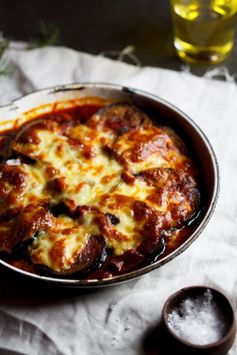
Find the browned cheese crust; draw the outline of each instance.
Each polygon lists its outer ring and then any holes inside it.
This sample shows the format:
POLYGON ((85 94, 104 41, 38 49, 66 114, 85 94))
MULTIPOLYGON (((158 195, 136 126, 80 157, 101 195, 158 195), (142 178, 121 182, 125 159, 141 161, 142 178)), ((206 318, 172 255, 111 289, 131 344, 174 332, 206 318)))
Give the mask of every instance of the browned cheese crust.
POLYGON ((54 112, 37 118, 13 131, 2 133, 0 143, 1 156, 0 175, 0 252, 9 263, 31 272, 51 274, 58 277, 74 274, 79 278, 105 278, 127 272, 159 258, 164 251, 168 253, 188 236, 186 224, 199 210, 200 198, 197 184, 198 170, 189 156, 185 145, 172 129, 154 124, 147 114, 132 105, 120 103, 103 106, 89 105, 54 112))

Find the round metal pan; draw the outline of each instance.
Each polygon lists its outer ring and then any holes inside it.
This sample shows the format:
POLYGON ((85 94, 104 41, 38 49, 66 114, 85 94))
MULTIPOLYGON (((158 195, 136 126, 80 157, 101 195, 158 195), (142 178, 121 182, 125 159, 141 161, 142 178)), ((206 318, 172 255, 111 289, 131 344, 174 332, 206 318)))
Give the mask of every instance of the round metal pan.
POLYGON ((100 97, 106 99, 115 99, 122 102, 132 103, 145 111, 153 117, 157 117, 159 123, 173 128, 176 132, 185 142, 188 147, 189 152, 197 163, 201 171, 202 177, 203 209, 194 228, 192 233, 184 243, 168 255, 161 257, 154 263, 125 274, 106 279, 94 280, 80 280, 75 278, 63 279, 38 275, 24 271, 10 265, 5 261, 0 259, 0 264, 13 272, 36 281, 57 285, 82 288, 93 287, 99 287, 121 283, 140 276, 162 266, 183 252, 198 237, 205 227, 211 217, 218 199, 219 187, 219 177, 218 166, 214 151, 206 136, 191 118, 174 106, 161 98, 143 91, 122 86, 103 83, 81 83, 79 84, 72 84, 43 89, 20 98, 8 105, 0 107, 0 131, 12 127, 16 119, 25 121, 27 116, 26 113, 36 108, 41 108, 38 113, 49 111, 54 107, 56 103, 71 100, 76 100, 85 97, 100 97))

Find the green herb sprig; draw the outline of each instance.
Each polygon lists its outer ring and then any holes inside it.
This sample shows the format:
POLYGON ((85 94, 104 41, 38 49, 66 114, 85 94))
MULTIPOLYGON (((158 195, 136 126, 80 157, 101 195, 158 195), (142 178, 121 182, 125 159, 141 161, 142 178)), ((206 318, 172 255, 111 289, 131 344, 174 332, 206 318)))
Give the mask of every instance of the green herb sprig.
POLYGON ((60 31, 54 24, 42 21, 39 21, 38 33, 36 37, 30 41, 28 49, 32 49, 39 48, 41 47, 53 45, 57 45, 61 44, 60 31))
POLYGON ((4 37, 2 33, 0 33, 0 76, 7 76, 11 75, 12 71, 12 67, 10 63, 4 58, 6 49, 9 47, 9 41, 4 37))

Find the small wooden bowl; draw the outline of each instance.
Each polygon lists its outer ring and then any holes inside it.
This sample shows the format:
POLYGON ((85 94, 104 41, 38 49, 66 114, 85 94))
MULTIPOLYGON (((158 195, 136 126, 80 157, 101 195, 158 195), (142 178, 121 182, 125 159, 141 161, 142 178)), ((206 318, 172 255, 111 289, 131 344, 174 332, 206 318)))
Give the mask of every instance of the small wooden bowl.
POLYGON ((236 334, 236 321, 234 311, 228 299, 220 292, 212 288, 205 286, 193 286, 191 287, 183 288, 168 298, 163 308, 162 315, 163 324, 170 338, 169 347, 175 353, 185 355, 194 355, 198 354, 203 355, 225 355, 233 344, 236 334), (169 316, 174 309, 178 309, 183 301, 188 298, 192 299, 203 296, 207 289, 211 291, 212 298, 215 303, 224 317, 223 320, 225 323, 225 329, 222 336, 217 341, 203 345, 194 344, 180 337, 171 326, 168 320, 169 316))

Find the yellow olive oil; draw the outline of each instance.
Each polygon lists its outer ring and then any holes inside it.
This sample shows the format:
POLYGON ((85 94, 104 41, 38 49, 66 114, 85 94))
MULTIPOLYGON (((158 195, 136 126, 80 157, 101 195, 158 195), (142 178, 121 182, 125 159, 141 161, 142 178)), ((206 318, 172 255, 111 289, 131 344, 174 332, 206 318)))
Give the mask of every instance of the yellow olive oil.
POLYGON ((217 63, 225 59, 232 50, 233 44, 234 32, 236 20, 237 0, 172 0, 172 10, 174 29, 174 45, 178 55, 182 59, 191 63, 217 63))

